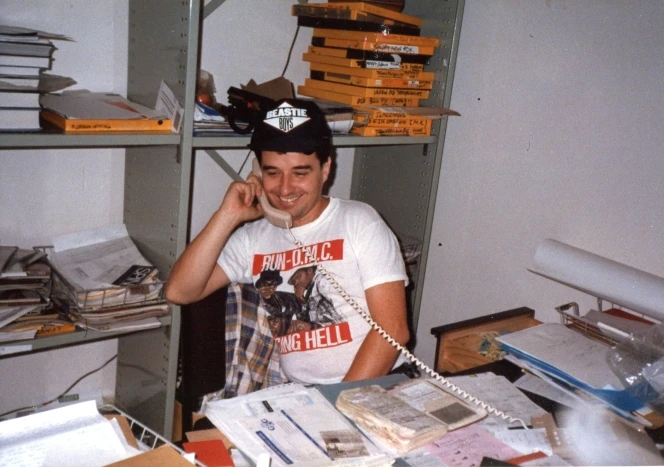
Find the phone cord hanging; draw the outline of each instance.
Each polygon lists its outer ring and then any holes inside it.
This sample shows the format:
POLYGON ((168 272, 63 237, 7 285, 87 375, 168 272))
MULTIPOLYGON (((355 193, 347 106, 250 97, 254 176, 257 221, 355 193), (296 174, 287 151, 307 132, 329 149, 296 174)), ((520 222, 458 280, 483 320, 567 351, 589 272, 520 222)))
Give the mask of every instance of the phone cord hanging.
POLYGON ((313 262, 317 269, 352 308, 356 310, 370 326, 394 347, 398 349, 405 357, 430 376, 439 381, 446 387, 466 400, 470 401, 479 406, 491 414, 499 417, 512 423, 520 422, 526 430, 528 426, 522 419, 510 416, 472 395, 448 380, 429 367, 421 361, 412 353, 393 338, 378 324, 373 319, 339 284, 311 253, 309 248, 305 247, 293 234, 288 227, 288 231, 291 236, 294 243, 305 252, 309 260, 313 262))

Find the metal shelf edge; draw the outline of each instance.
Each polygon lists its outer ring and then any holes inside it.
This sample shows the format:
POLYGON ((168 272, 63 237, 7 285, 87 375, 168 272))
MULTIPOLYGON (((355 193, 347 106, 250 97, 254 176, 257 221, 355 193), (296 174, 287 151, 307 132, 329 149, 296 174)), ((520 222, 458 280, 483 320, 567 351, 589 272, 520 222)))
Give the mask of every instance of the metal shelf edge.
MULTIPOLYGON (((391 136, 371 137, 352 135, 335 135, 332 142, 335 147, 377 146, 384 146, 422 144, 431 144, 437 141, 437 135, 418 137, 391 136)), ((246 136, 232 136, 210 137, 197 136, 193 138, 193 147, 199 149, 207 148, 246 149, 250 141, 250 137, 246 136)))
POLYGON ((0 133, 0 149, 59 148, 84 147, 96 147, 100 148, 107 147, 148 146, 171 145, 180 145, 181 138, 179 134, 159 133, 105 133, 81 134, 25 133, 0 133))

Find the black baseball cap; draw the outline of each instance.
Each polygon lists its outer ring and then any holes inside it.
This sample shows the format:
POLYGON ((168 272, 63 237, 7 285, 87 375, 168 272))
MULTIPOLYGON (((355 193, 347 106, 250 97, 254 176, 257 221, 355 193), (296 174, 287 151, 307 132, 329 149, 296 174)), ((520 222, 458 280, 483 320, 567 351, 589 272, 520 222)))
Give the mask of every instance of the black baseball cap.
POLYGON ((255 152, 267 150, 281 152, 299 152, 306 153, 315 152, 319 153, 328 149, 331 145, 332 134, 323 113, 316 103, 310 100, 294 99, 277 100, 275 104, 260 110, 260 116, 255 124, 249 147, 255 152))

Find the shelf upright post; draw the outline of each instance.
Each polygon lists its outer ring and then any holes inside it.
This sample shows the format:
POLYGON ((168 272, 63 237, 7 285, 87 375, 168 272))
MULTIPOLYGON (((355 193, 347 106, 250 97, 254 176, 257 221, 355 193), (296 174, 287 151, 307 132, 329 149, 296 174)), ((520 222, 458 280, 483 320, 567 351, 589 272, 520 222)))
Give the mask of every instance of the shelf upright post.
MULTIPOLYGON (((191 197, 193 112, 198 59, 201 0, 177 1, 149 0, 129 0, 129 33, 128 98, 154 108, 160 83, 163 79, 174 92, 185 111, 179 143, 171 145, 130 147, 126 149, 125 174, 124 221, 132 238, 141 252, 157 266, 165 281, 175 260, 183 250, 188 240, 191 197)), ((180 327, 180 308, 174 306, 171 326, 130 335, 119 338, 116 405, 143 423, 168 438, 172 437, 180 327)))

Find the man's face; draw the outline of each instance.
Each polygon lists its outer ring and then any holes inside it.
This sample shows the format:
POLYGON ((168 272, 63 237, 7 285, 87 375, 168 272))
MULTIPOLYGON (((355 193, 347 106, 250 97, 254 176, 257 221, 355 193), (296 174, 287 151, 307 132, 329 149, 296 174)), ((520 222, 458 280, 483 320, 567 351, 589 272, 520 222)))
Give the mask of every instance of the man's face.
POLYGON ((277 285, 276 281, 263 281, 257 289, 260 295, 264 300, 270 300, 274 294, 276 290, 277 285))
POLYGON ((327 205, 327 199, 322 197, 323 186, 329 175, 331 160, 322 165, 314 154, 310 155, 295 152, 281 153, 270 151, 262 151, 263 187, 270 202, 274 207, 290 214, 295 227, 307 224, 318 218, 327 205))

